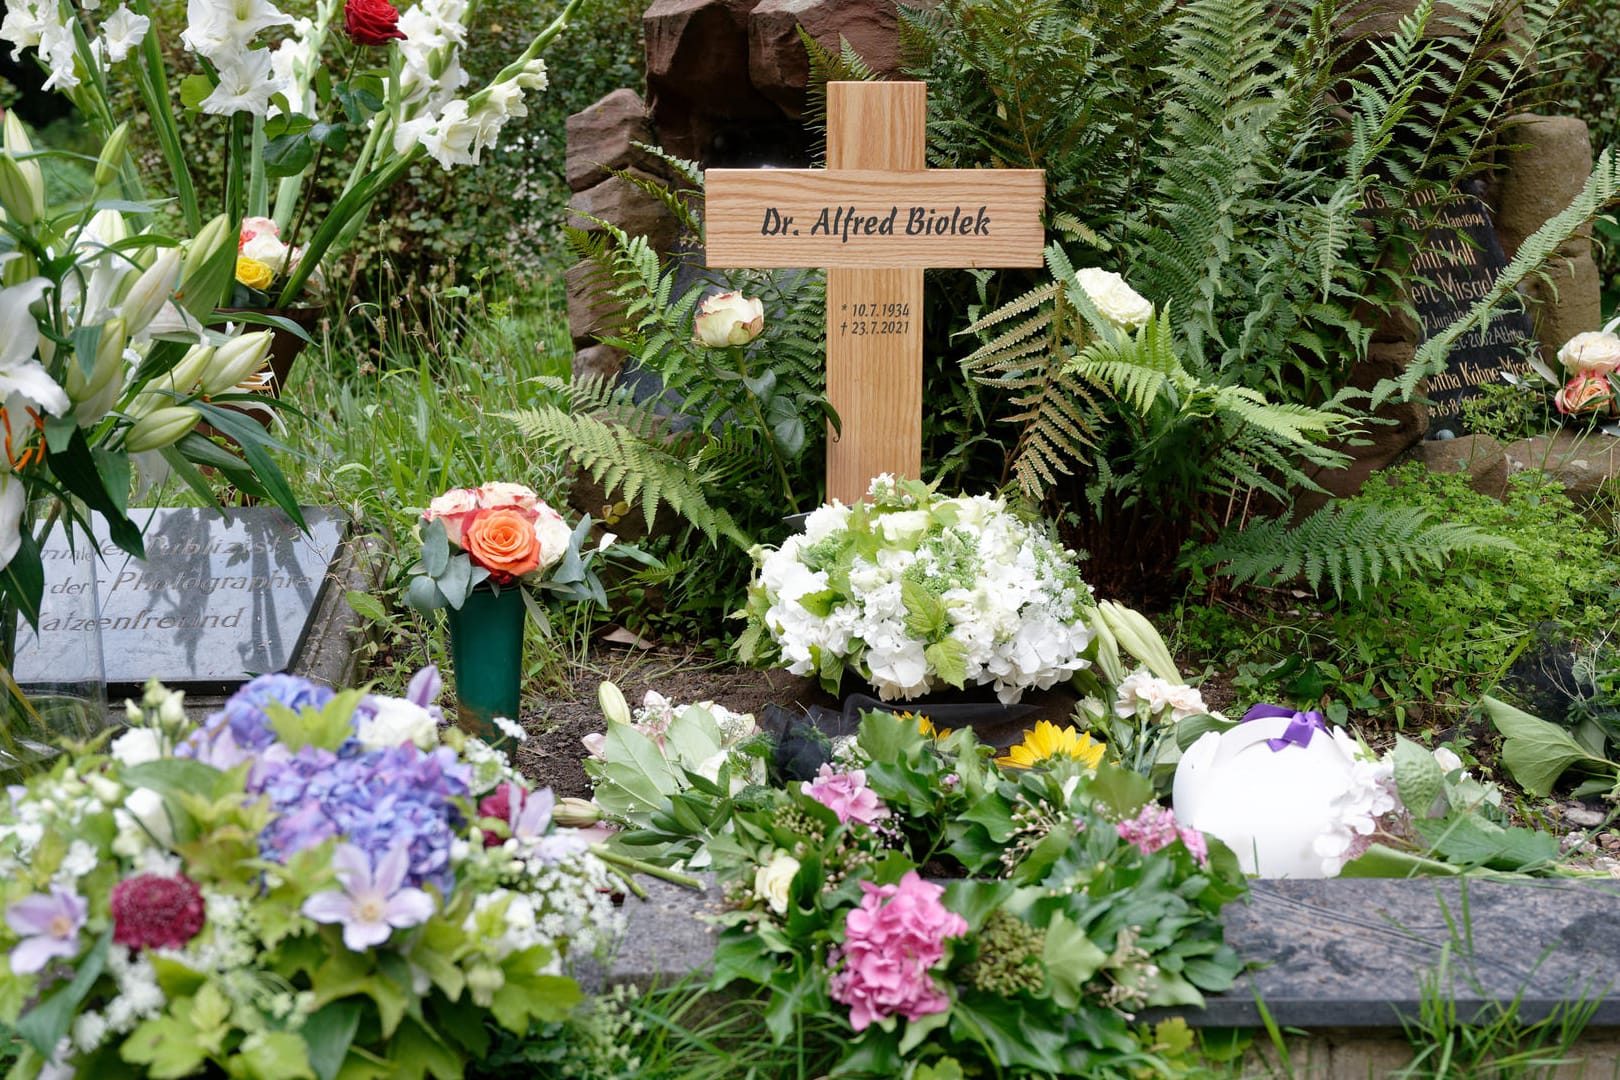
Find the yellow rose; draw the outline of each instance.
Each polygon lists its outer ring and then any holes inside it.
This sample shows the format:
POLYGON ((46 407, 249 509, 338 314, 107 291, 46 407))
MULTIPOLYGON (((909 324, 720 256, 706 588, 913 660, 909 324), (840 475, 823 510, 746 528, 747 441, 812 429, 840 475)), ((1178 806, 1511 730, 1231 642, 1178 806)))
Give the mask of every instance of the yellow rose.
POLYGON ((250 288, 261 290, 267 290, 274 280, 274 272, 270 266, 260 260, 245 256, 239 256, 236 261, 235 275, 238 282, 250 288))

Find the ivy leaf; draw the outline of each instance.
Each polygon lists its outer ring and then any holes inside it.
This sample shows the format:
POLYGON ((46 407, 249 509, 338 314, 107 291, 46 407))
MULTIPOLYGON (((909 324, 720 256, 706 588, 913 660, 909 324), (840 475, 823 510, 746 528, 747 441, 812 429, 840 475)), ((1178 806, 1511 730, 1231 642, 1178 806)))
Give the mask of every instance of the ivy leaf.
POLYGON ((197 1043, 197 1032, 193 1026, 173 1016, 165 1014, 145 1021, 124 1041, 119 1054, 127 1063, 146 1066, 147 1075, 155 1080, 172 1080, 195 1073, 206 1062, 206 1056, 197 1043))
POLYGON ((966 647, 958 640, 948 637, 925 647, 924 652, 925 658, 938 676, 950 685, 959 690, 964 689, 966 674, 966 647))
POLYGON ((283 1031, 258 1031, 248 1035, 237 1050, 227 1061, 227 1071, 238 1080, 317 1080, 316 1074, 311 1071, 304 1040, 295 1034, 283 1031))

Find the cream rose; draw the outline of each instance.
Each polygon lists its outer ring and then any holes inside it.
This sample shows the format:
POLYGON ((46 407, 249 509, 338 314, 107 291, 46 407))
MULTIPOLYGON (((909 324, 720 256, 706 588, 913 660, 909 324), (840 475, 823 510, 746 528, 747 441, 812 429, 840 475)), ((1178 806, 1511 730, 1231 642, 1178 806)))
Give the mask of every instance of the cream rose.
POLYGON ((272 272, 279 273, 287 269, 288 248, 274 234, 261 232, 244 241, 239 249, 239 258, 255 260, 269 268, 272 272))
POLYGON ((1611 332, 1583 332, 1570 339, 1558 352, 1558 359, 1572 375, 1610 375, 1620 368, 1620 337, 1611 332))
POLYGON ((1075 279, 1103 317, 1123 330, 1133 331, 1153 317, 1153 305, 1129 286, 1119 274, 1097 268, 1083 268, 1076 272, 1075 279))
POLYGON ((466 520, 469 516, 480 508, 479 490, 461 488, 451 490, 433 499, 423 517, 424 522, 442 520, 450 542, 458 547, 462 546, 463 532, 466 520))
POLYGON ((800 866, 799 860, 779 849, 769 863, 757 869, 754 884, 754 896, 779 915, 785 914, 788 908, 790 888, 800 866))
POLYGON ((540 546, 539 569, 548 569, 560 561, 566 554, 572 539, 572 531, 562 517, 548 505, 542 502, 535 507, 538 516, 534 523, 534 530, 540 546))
POLYGON ((763 304, 758 298, 746 298, 739 292, 729 292, 707 297, 700 303, 698 313, 694 320, 694 341, 711 349, 745 345, 755 339, 763 329, 763 304))
POLYGON ((539 502, 538 494, 528 486, 507 482, 489 482, 476 489, 480 507, 516 506, 525 509, 534 509, 539 502))

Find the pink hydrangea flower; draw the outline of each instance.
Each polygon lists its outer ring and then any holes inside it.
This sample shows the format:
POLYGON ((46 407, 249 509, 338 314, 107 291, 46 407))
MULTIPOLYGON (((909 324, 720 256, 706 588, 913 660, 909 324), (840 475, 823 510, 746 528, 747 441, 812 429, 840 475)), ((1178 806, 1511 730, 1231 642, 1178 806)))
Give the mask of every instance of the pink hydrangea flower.
POLYGON ((1207 845, 1203 836, 1198 830, 1179 826, 1171 809, 1150 803, 1143 807, 1135 819, 1118 823, 1116 828, 1120 837, 1135 846, 1144 854, 1151 854, 1180 839, 1201 866, 1208 864, 1207 845))
POLYGON ((864 896, 860 907, 848 915, 844 944, 831 952, 831 998, 851 1008, 850 1022, 856 1032, 897 1013, 912 1021, 949 1008, 949 998, 928 972, 943 959, 943 940, 967 933, 967 923, 961 916, 946 909, 941 901, 943 887, 923 881, 913 870, 896 885, 878 886, 861 881, 864 896))
POLYGON ((823 763, 820 768, 816 780, 803 782, 802 792, 834 811, 841 823, 855 821, 866 824, 872 824, 888 816, 889 812, 875 793, 866 786, 864 770, 857 769, 845 772, 835 771, 831 765, 823 763))

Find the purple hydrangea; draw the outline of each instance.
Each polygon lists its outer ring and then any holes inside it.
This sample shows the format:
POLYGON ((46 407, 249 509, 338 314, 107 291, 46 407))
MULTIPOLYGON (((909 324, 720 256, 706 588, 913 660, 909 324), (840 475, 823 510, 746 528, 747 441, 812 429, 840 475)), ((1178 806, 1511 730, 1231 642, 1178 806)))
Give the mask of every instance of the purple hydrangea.
POLYGON ((361 750, 352 740, 336 753, 307 746, 294 754, 265 754, 250 780, 249 791, 267 795, 277 816, 261 834, 261 851, 276 862, 336 836, 366 852, 376 864, 396 845, 409 851, 408 885, 432 884, 448 895, 453 883, 448 851, 464 821, 453 800, 468 796, 471 771, 448 747, 425 752, 410 744, 384 750, 361 750))
POLYGON ((222 710, 213 714, 176 750, 177 756, 200 758, 221 768, 229 768, 272 745, 277 740, 264 706, 277 703, 295 712, 307 708, 322 709, 335 695, 335 690, 298 676, 283 674, 260 675, 243 686, 225 703, 222 710))

